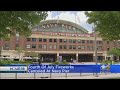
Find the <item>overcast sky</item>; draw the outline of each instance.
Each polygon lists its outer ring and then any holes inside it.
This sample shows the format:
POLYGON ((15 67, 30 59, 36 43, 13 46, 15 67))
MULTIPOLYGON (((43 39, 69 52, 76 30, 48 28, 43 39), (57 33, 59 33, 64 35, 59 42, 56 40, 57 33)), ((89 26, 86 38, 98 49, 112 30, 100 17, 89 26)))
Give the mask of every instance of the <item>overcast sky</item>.
POLYGON ((47 16, 46 20, 57 19, 59 16, 59 19, 64 20, 70 21, 78 24, 86 29, 90 32, 92 31, 92 25, 91 25, 86 22, 88 18, 87 16, 86 18, 86 14, 85 16, 84 11, 50 11, 52 12, 48 12, 48 18, 47 16), (76 16, 76 20, 75 18, 76 16))

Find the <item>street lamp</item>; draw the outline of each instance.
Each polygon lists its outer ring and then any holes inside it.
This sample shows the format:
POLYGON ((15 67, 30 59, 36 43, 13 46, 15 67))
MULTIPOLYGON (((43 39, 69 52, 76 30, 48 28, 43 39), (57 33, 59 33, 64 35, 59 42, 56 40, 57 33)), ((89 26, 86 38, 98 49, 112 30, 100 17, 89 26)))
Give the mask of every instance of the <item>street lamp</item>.
MULTIPOLYGON (((94 29, 95 41, 95 61, 97 67, 97 61, 98 63, 97 58, 97 47, 96 34, 95 25, 94 23, 94 28, 92 29, 94 29)), ((96 70, 96 72, 96 78, 98 75, 96 70)))

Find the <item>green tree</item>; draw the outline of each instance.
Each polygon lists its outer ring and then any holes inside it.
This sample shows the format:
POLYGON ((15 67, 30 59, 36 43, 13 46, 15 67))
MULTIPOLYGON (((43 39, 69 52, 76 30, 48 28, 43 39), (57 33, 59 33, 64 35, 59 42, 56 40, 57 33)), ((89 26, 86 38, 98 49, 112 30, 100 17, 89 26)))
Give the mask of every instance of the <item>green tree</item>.
POLYGON ((120 48, 115 48, 111 49, 109 52, 108 50, 108 55, 120 56, 120 48))
MULTIPOLYGON (((19 33, 19 35, 30 36, 31 34, 31 28, 35 26, 37 24, 42 20, 45 20, 48 14, 47 15, 47 11, 0 11, 0 40, 5 38, 9 38, 11 36, 16 35, 16 33, 19 33)), ((0 44, 0 57, 1 55, 1 51, 2 47, 0 44)))
POLYGON ((16 50, 19 56, 19 60, 21 60, 21 54, 24 53, 24 49, 20 47, 17 47, 16 50))
POLYGON ((48 15, 46 11, 1 11, 0 14, 0 27, 1 25, 0 30, 0 37, 8 37, 10 35, 16 35, 14 34, 19 33, 20 35, 29 36, 31 34, 31 30, 29 30, 41 21, 41 20, 45 20, 47 16, 48 15))
POLYGON ((38 58, 38 53, 33 51, 30 52, 26 51, 25 54, 27 56, 31 56, 33 61, 35 59, 36 59, 37 56, 38 58))
POLYGON ((120 38, 120 11, 93 11, 91 12, 85 12, 85 14, 88 18, 87 22, 90 24, 93 24, 93 22, 95 26, 95 30, 99 32, 99 34, 103 39, 108 40, 119 40, 120 38))

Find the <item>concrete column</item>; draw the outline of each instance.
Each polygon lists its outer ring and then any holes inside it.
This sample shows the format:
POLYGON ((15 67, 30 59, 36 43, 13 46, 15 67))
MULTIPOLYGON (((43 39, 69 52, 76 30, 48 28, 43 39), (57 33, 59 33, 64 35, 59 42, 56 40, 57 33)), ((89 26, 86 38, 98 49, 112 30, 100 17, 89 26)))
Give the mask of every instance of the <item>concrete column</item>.
POLYGON ((103 55, 105 58, 104 57, 105 61, 107 58, 106 59, 107 55, 107 51, 106 50, 103 54, 103 55))
POLYGON ((76 59, 78 63, 78 53, 76 53, 76 59))
POLYGON ((59 61, 59 53, 57 53, 57 61, 59 61))
POLYGON ((93 62, 95 62, 95 53, 93 53, 93 62))

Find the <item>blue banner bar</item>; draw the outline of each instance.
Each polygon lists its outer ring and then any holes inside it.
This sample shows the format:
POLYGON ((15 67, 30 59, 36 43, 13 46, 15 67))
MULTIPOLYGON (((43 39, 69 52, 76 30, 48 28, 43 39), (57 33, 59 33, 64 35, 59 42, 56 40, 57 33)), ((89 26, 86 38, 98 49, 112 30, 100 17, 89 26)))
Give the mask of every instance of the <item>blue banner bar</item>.
POLYGON ((120 73, 120 65, 111 65, 110 68, 110 72, 113 73, 120 73))
POLYGON ((28 73, 100 73, 100 65, 29 65, 28 68, 28 73))
POLYGON ((120 65, 75 65, 73 64, 69 65, 71 64, 67 65, 62 65, 64 64, 60 65, 46 64, 39 64, 41 65, 37 64, 33 64, 26 66, 28 65, 17 64, 13 64, 11 65, 4 65, 0 66, 0 73, 100 73, 104 72, 105 74, 105 72, 116 73, 120 73, 120 65))

